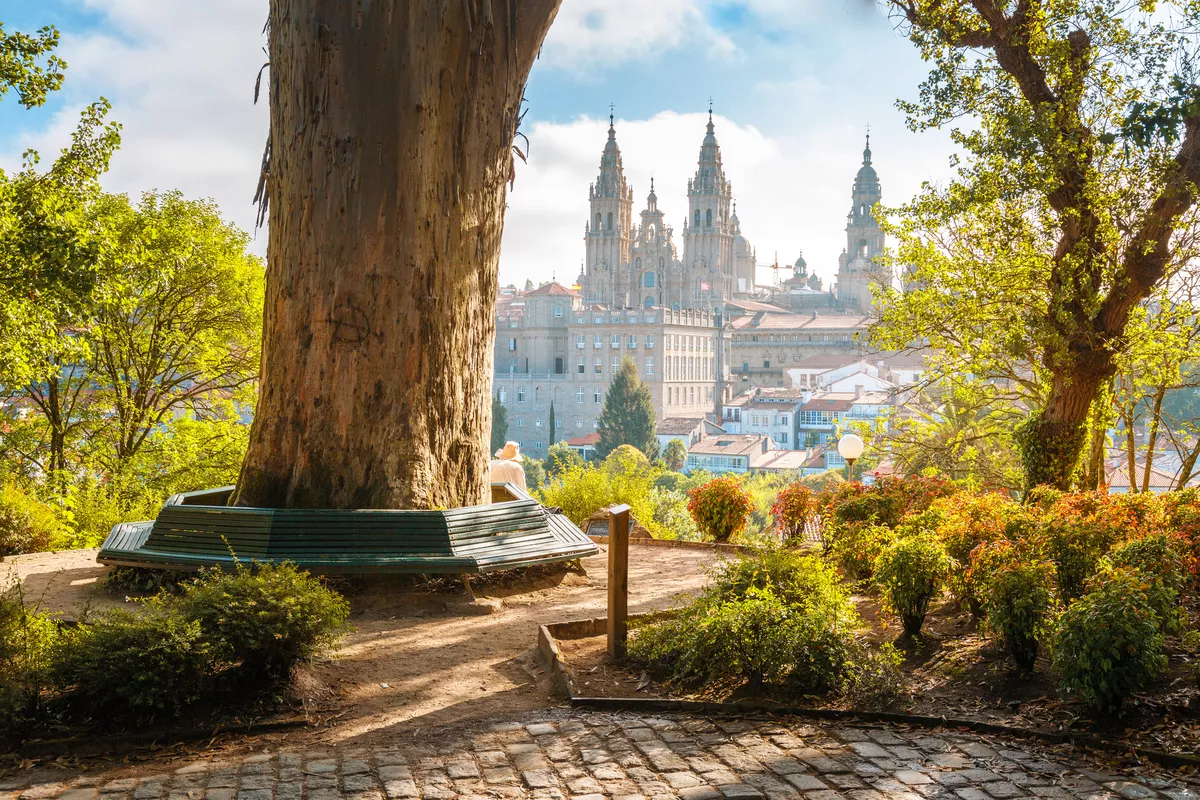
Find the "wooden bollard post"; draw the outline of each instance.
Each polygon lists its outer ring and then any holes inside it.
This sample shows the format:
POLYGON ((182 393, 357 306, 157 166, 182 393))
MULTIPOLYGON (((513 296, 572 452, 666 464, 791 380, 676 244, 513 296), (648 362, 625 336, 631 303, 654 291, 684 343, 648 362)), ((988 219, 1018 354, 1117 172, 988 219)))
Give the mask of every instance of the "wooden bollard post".
POLYGON ((623 658, 626 652, 627 634, 629 537, 630 508, 627 504, 609 507, 610 516, 609 525, 607 638, 608 653, 613 660, 623 658))

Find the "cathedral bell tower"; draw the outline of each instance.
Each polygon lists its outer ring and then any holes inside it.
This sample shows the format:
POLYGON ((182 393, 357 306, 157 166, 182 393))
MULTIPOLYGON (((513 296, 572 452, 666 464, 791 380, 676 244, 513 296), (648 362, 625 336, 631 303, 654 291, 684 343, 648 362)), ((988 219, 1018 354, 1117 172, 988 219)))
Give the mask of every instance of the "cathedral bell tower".
POLYGON ((706 135, 703 140, 695 176, 688 184, 689 209, 683 235, 684 242, 683 271, 686 285, 682 287, 686 305, 697 307, 714 307, 733 297, 736 280, 734 254, 734 225, 732 221, 732 187, 723 170, 720 148, 715 137, 711 105, 706 135))
POLYGON ((585 228, 585 242, 586 250, 583 291, 585 302, 607 304, 617 307, 628 306, 636 293, 630 273, 630 253, 632 218, 632 190, 625 179, 620 151, 615 136, 614 116, 610 113, 610 124, 607 141, 602 154, 598 178, 589 188, 590 216, 585 228))
POLYGON ((872 307, 871 283, 890 285, 890 280, 882 271, 884 267, 877 261, 885 246, 884 234, 873 214, 882 198, 879 178, 873 166, 868 133, 862 163, 852 187, 852 207, 847 218, 847 245, 839 260, 837 284, 838 303, 848 310, 868 313, 872 307))

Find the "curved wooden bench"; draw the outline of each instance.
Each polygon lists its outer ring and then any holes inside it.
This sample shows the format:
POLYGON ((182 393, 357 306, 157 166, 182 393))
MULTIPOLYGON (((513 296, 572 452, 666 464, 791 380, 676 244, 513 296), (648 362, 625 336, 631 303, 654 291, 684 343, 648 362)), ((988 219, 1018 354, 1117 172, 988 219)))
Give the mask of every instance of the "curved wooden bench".
POLYGON ((523 491, 507 484, 495 484, 492 504, 439 511, 393 510, 268 509, 226 506, 232 487, 173 495, 154 520, 114 525, 96 560, 107 565, 193 570, 205 567, 231 567, 236 563, 288 561, 315 573, 476 573, 578 559, 598 552, 598 547, 564 516, 547 510, 523 491))

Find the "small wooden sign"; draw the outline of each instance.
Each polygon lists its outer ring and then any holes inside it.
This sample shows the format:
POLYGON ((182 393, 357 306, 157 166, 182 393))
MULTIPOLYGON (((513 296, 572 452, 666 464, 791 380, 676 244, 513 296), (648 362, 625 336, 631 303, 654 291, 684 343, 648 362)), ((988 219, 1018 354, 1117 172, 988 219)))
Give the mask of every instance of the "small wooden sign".
POLYGON ((609 523, 607 640, 608 652, 613 659, 623 658, 626 653, 628 605, 628 579, 630 519, 630 507, 626 505, 609 507, 610 516, 609 523))

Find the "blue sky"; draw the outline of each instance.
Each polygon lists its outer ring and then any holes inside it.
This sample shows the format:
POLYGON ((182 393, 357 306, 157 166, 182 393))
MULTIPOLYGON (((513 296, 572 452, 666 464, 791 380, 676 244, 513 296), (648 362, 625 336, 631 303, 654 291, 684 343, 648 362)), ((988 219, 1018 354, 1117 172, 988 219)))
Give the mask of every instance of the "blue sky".
MULTIPOLYGON (((573 279, 580 266, 588 187, 597 170, 610 101, 616 105, 618 138, 635 195, 635 218, 654 173, 660 204, 678 229, 682 224, 686 180, 693 171, 711 95, 717 117, 717 135, 734 188, 743 230, 757 248, 759 263, 793 262, 802 249, 809 266, 827 279, 837 267, 853 175, 859 166, 867 122, 871 127, 874 158, 888 204, 909 199, 924 180, 947 178, 951 145, 945 133, 911 134, 893 103, 899 97, 913 97, 926 69, 877 4, 864 0, 565 0, 526 90, 531 107, 524 128, 531 140, 530 163, 520 166, 511 196, 501 259, 501 281, 573 279)), ((0 18, 8 29, 30 30, 50 22, 63 32, 62 56, 68 61, 67 85, 46 107, 26 112, 10 99, 0 104, 0 166, 11 169, 28 146, 50 156, 65 143, 81 107, 102 94, 113 102, 113 118, 124 124, 124 143, 105 185, 114 192, 180 188, 187 195, 213 197, 230 219, 249 229, 253 222, 252 196, 267 123, 265 109, 251 103, 254 78, 261 63, 266 0, 44 0, 0 0, 0 18)), ((262 250, 266 237, 259 232, 255 247, 262 250)))

